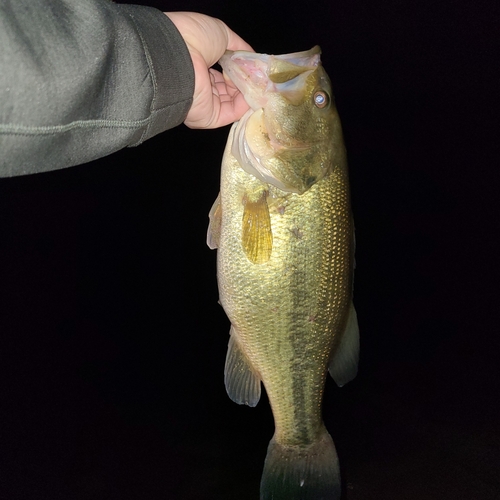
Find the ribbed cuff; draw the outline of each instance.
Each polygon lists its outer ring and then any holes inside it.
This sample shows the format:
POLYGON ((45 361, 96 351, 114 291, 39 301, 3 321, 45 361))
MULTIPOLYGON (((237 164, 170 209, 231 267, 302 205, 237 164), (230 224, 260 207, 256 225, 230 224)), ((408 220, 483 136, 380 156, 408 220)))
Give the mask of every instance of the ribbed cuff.
POLYGON ((153 8, 133 5, 119 5, 124 12, 132 18, 141 37, 151 74, 154 91, 151 106, 151 119, 147 127, 143 131, 142 135, 134 145, 137 145, 159 133, 176 126, 184 121, 192 103, 195 81, 193 64, 185 42, 177 29, 170 19, 161 11, 153 8))

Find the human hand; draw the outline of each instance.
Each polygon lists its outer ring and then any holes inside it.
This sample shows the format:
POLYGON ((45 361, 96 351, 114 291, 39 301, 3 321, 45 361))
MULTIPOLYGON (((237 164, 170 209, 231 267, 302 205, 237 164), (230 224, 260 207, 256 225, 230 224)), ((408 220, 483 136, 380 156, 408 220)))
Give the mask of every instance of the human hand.
POLYGON ((238 120, 249 108, 242 95, 233 83, 212 67, 220 58, 226 50, 241 50, 254 51, 251 47, 222 21, 199 13, 187 12, 164 12, 175 25, 184 39, 191 56, 195 73, 195 87, 192 105, 184 122, 188 127, 199 129, 217 128, 231 123, 238 120))

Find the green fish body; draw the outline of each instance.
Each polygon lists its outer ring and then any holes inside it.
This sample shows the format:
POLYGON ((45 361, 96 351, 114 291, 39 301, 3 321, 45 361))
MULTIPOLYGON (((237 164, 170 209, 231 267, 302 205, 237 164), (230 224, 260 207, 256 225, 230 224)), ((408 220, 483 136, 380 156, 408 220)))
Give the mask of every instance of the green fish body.
POLYGON ((321 410, 325 381, 328 370, 340 386, 356 376, 359 342, 356 316, 352 303, 354 256, 354 228, 350 205, 347 164, 340 123, 331 93, 330 82, 319 60, 319 47, 306 52, 277 56, 240 52, 228 53, 220 60, 224 70, 243 93, 252 108, 231 130, 222 162, 220 194, 211 210, 208 243, 211 248, 218 248, 217 266, 220 301, 231 322, 230 338, 225 369, 225 385, 230 398, 240 404, 257 405, 262 381, 268 395, 275 422, 275 434, 269 446, 261 484, 261 500, 338 500, 340 496, 340 477, 334 444, 323 423, 321 410))

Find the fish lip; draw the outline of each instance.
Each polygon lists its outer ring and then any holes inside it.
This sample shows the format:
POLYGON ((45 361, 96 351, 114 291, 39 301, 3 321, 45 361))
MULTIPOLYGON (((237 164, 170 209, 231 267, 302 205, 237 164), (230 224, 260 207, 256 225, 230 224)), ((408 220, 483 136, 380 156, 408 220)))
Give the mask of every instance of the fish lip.
POLYGON ((321 51, 320 47, 317 45, 306 51, 278 55, 260 54, 248 51, 236 51, 226 50, 220 59, 219 63, 225 71, 230 61, 234 61, 234 59, 240 57, 246 59, 258 59, 266 63, 272 58, 287 61, 293 64, 299 65, 312 68, 316 67, 318 64, 320 59, 321 51))
POLYGON ((275 60, 285 61, 295 65, 304 67, 304 70, 313 70, 319 65, 321 51, 319 46, 314 46, 311 50, 280 55, 257 54, 257 53, 246 51, 226 51, 220 59, 219 63, 226 75, 242 93, 249 106, 255 111, 264 107, 268 100, 266 96, 266 92, 280 92, 280 87, 269 79, 269 68, 275 60))
POLYGON ((261 78, 260 86, 256 81, 251 82, 251 73, 245 65, 245 61, 260 61, 262 69, 267 69, 268 60, 269 56, 265 54, 260 54, 244 51, 226 51, 219 61, 219 63, 223 69, 225 75, 230 79, 243 95, 248 105, 255 111, 264 107, 267 103, 267 99, 264 94, 268 89, 269 80, 267 75, 267 71, 262 71, 257 75, 257 70, 253 72, 254 79, 261 78))

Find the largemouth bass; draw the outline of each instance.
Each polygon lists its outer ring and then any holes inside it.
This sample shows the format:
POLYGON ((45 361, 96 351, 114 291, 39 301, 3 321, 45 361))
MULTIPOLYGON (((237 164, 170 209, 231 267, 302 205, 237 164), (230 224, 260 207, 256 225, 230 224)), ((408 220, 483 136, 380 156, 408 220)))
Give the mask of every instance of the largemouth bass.
POLYGON ((220 62, 225 72, 241 91, 251 108, 231 129, 222 164, 220 193, 211 211, 207 243, 212 248, 218 248, 217 264, 220 301, 231 323, 229 344, 225 367, 225 384, 229 397, 237 403, 255 406, 260 398, 262 381, 267 392, 275 421, 275 433, 269 445, 261 483, 261 500, 338 500, 340 496, 340 479, 337 454, 332 440, 323 423, 321 408, 327 371, 340 386, 354 378, 357 372, 359 337, 356 315, 352 302, 354 255, 354 229, 351 211, 346 156, 339 117, 334 103, 329 79, 321 64, 319 46, 308 51, 276 56, 239 51, 226 53, 220 62))

